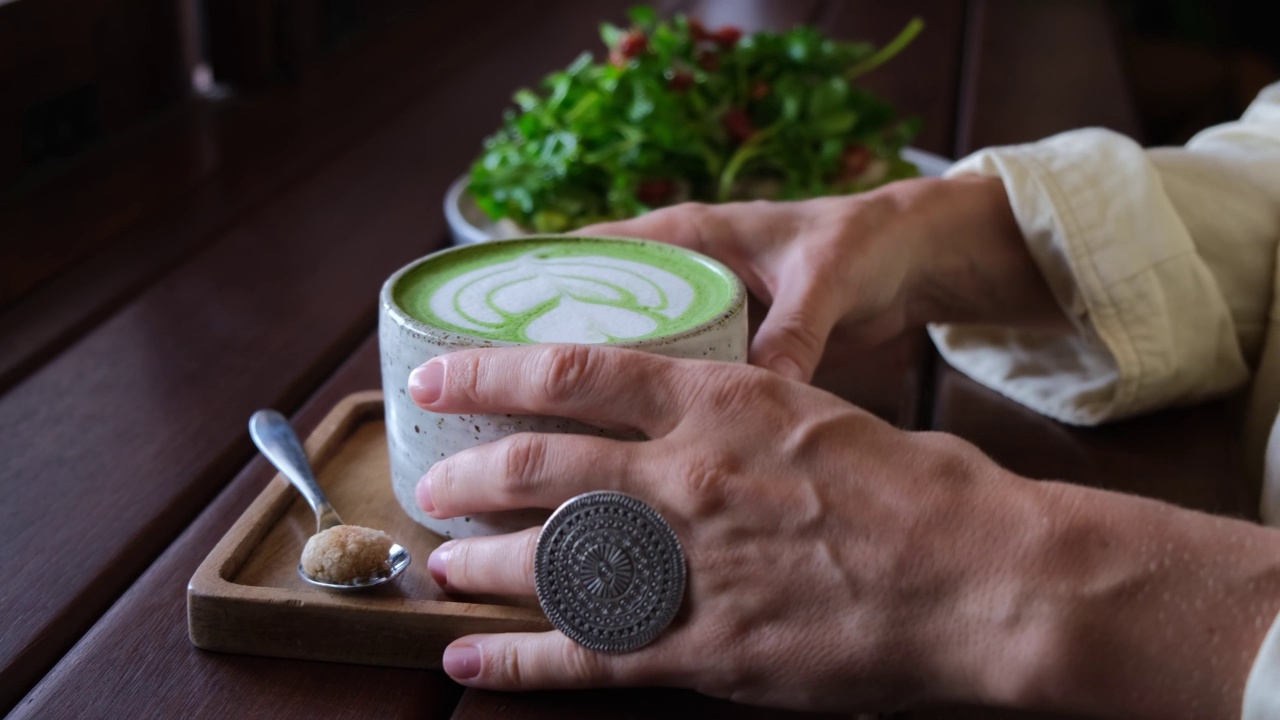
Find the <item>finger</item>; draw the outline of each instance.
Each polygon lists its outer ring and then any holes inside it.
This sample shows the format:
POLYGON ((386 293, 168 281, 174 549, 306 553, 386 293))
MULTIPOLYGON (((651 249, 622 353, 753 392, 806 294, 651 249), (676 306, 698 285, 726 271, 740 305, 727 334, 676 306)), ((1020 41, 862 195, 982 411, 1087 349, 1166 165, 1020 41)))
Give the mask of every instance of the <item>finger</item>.
POLYGON ((710 256, 724 263, 740 277, 754 295, 768 301, 772 297, 758 267, 771 264, 770 249, 783 247, 800 230, 796 212, 790 203, 719 203, 717 204, 685 203, 652 211, 630 220, 594 225, 577 230, 574 234, 643 238, 681 246, 710 256))
POLYGON ((662 436, 678 423, 682 414, 682 386, 690 381, 678 361, 644 352, 597 345, 537 345, 495 349, 464 350, 437 357, 410 373, 409 394, 420 407, 438 413, 508 413, 567 417, 606 426, 636 428, 653 437, 662 436))
POLYGON ((831 331, 840 318, 840 312, 835 301, 823 287, 806 280, 799 283, 780 283, 777 294, 752 342, 748 359, 752 364, 770 369, 787 378, 803 382, 810 381, 822 356, 831 331))
POLYGON ((732 236, 730 220, 734 216, 726 210, 724 205, 710 205, 699 203, 683 203, 649 212, 632 219, 589 226, 580 229, 571 234, 598 236, 631 237, 655 240, 678 245, 702 252, 720 246, 727 237, 732 236))
POLYGON ((534 527, 513 534, 480 537, 446 542, 434 550, 428 558, 427 566, 434 580, 447 591, 468 594, 533 595, 535 591, 533 576, 534 553, 540 528, 534 527))
POLYGON ((697 249, 701 242, 699 228, 694 218, 703 216, 708 207, 693 203, 687 203, 652 211, 631 219, 585 226, 569 234, 599 237, 625 237, 655 240, 697 249))
POLYGON ((464 450, 436 463, 419 482, 417 500, 422 509, 434 517, 447 518, 481 512, 529 508, 555 508, 569 499, 585 492, 610 489, 635 492, 637 483, 633 473, 635 455, 641 446, 637 443, 574 434, 520 433, 489 443, 464 450))
POLYGON ((534 690, 541 689, 598 687, 645 683, 646 654, 606 655, 587 650, 559 632, 511 633, 462 637, 447 647, 443 657, 444 670, 455 680, 467 686, 500 690, 534 690))

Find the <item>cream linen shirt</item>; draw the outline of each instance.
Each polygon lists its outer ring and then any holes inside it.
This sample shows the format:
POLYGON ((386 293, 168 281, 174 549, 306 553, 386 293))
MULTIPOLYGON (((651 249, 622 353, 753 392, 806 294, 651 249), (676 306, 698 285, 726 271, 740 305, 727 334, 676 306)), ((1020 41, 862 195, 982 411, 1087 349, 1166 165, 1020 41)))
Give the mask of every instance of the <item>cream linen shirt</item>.
MULTIPOLYGON (((1169 406, 1195 403, 1242 388, 1252 380, 1245 441, 1249 471, 1264 476, 1261 515, 1268 524, 1280 526, 1280 293, 1276 292, 1280 220, 1280 85, 1266 87, 1239 121, 1206 129, 1183 147, 1144 149, 1126 136, 1102 129, 1078 129, 1033 144, 985 149, 958 162, 948 174, 974 173, 1001 177, 1032 255, 1074 328, 1058 332, 968 325, 933 325, 929 331, 943 357, 960 371, 1025 406, 1069 424, 1091 425, 1169 406)), ((1244 699, 1244 720, 1280 719, 1280 622, 1274 621, 1251 671, 1244 699)))

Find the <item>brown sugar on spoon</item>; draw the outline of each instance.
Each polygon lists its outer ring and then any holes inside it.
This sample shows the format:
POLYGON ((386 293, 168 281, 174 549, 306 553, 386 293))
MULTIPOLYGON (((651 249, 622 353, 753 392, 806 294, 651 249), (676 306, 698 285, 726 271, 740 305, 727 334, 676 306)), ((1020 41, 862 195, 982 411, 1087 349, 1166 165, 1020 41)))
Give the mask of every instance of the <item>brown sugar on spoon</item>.
POLYGON ((351 584, 359 580, 377 577, 389 571, 388 560, 393 541, 385 532, 360 526, 338 525, 313 535, 307 542, 302 553, 301 562, 303 571, 314 579, 323 582, 335 584, 351 584))

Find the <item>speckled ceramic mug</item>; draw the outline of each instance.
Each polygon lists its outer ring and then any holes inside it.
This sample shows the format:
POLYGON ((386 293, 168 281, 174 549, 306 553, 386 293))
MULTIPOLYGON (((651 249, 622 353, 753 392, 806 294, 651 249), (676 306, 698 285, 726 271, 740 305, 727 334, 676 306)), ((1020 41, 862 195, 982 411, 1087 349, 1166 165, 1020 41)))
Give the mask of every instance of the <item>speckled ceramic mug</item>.
POLYGON ((439 534, 453 538, 502 533, 540 524, 548 514, 540 510, 481 514, 446 520, 433 519, 417 508, 415 486, 432 464, 462 450, 520 432, 610 434, 586 424, 561 418, 495 415, 440 415, 417 408, 406 391, 410 371, 432 358, 455 350, 549 342, 606 343, 672 357, 740 362, 746 359, 748 334, 745 290, 740 280, 720 263, 682 248, 633 239, 535 236, 446 249, 405 266, 387 280, 381 292, 379 336, 392 482, 397 500, 413 519, 439 534))

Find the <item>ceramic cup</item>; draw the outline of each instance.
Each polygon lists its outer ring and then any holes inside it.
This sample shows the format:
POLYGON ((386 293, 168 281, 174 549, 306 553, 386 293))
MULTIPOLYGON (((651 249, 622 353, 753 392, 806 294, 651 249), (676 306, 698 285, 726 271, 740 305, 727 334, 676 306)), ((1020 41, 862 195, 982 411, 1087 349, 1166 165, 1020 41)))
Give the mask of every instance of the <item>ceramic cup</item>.
MULTIPOLYGON (((448 249, 410 263, 388 278, 381 291, 379 338, 392 483, 399 503, 414 520, 440 535, 455 538, 504 533, 540 524, 549 514, 543 510, 489 513, 444 520, 431 518, 416 505, 415 485, 434 463, 460 451, 519 432, 611 434, 577 421, 553 417, 490 415, 444 415, 427 412, 414 404, 406 389, 411 370, 435 357, 461 349, 499 347, 528 344, 530 340, 515 342, 464 331, 448 322, 422 320, 432 313, 411 313, 402 306, 410 304, 400 284, 408 278, 415 283, 432 268, 466 260, 452 255, 483 247, 496 252, 536 250, 548 241, 576 240, 557 236, 534 236, 448 249), (415 273, 426 262, 434 265, 415 273)), ((715 305, 716 312, 706 320, 672 333, 629 341, 613 341, 609 344, 671 357, 741 362, 746 360, 748 335, 745 287, 738 278, 720 263, 693 252, 658 243, 620 238, 584 238, 583 242, 649 246, 650 251, 679 254, 681 262, 696 261, 727 283, 727 303, 715 305)), ((530 277, 544 271, 535 268, 525 280, 544 284, 525 286, 550 298, 563 287, 564 297, 542 303, 543 308, 604 299, 589 286, 581 286, 576 274, 561 282, 530 277)), ((602 313, 616 312, 605 305, 602 313)))

